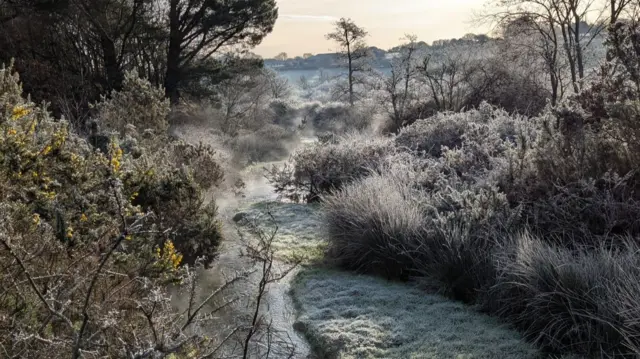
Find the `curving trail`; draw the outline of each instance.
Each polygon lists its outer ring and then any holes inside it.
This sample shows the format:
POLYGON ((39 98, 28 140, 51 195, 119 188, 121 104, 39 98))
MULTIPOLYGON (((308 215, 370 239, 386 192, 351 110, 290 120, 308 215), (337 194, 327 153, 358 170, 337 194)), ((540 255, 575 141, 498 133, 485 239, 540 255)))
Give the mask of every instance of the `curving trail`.
MULTIPOLYGON (((536 349, 521 340, 519 334, 489 317, 475 311, 471 308, 425 292, 410 284, 388 282, 383 279, 330 269, 319 263, 326 247, 321 220, 321 212, 318 206, 278 202, 272 188, 262 175, 261 164, 245 169, 242 174, 247 184, 244 199, 226 198, 218 199, 225 237, 220 256, 212 268, 203 273, 200 293, 207 293, 218 286, 235 271, 241 271, 253 266, 242 254, 241 234, 247 230, 233 220, 240 217, 254 220, 265 229, 270 226, 268 211, 280 227, 274 242, 280 268, 291 258, 304 258, 306 263, 280 281, 269 285, 260 311, 275 333, 273 337, 258 335, 259 343, 254 343, 250 358, 263 358, 267 347, 271 358, 425 358, 530 359, 543 357, 536 349)), ((225 298, 240 298, 237 302, 217 314, 210 329, 222 338, 233 331, 235 325, 248 323, 255 307, 252 303, 260 278, 253 274, 248 280, 232 287, 225 298)), ((240 334, 232 337, 225 346, 223 357, 236 358, 244 337, 240 334)))

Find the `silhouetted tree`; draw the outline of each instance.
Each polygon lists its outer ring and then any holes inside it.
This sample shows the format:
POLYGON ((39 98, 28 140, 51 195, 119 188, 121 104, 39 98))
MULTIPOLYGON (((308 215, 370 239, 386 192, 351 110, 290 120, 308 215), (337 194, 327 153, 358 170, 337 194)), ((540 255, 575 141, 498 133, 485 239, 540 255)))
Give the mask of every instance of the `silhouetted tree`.
POLYGON ((353 106, 355 99, 354 90, 355 74, 364 70, 365 66, 364 60, 368 57, 367 48, 364 39, 368 34, 363 28, 359 27, 350 19, 342 18, 334 24, 335 26, 334 31, 326 35, 326 39, 335 41, 341 47, 341 56, 346 59, 348 70, 348 92, 350 105, 353 106))
POLYGON ((168 8, 169 40, 165 81, 165 90, 172 103, 178 103, 180 95, 179 90, 182 77, 197 62, 208 59, 223 47, 236 46, 252 47, 258 45, 266 35, 272 31, 278 14, 275 0, 170 0, 168 8))

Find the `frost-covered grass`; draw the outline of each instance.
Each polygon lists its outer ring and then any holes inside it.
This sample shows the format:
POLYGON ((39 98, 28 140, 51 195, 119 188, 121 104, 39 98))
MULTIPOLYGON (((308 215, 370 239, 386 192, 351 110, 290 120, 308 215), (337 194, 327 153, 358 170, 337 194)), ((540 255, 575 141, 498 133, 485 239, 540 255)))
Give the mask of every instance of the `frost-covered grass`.
POLYGON ((430 295, 419 289, 406 284, 386 281, 382 279, 331 270, 317 268, 301 270, 293 281, 291 293, 300 315, 295 327, 302 331, 320 356, 325 358, 467 358, 525 359, 542 357, 540 353, 530 345, 524 342, 516 332, 502 325, 492 318, 477 312, 467 306, 436 295, 430 295))
POLYGON ((319 206, 270 201, 263 201, 241 208, 239 212, 243 218, 238 224, 243 228, 249 223, 254 223, 270 234, 277 224, 278 228, 273 244, 277 255, 282 259, 288 260, 299 259, 306 261, 322 258, 327 244, 322 235, 323 231, 321 224, 320 211, 319 206))

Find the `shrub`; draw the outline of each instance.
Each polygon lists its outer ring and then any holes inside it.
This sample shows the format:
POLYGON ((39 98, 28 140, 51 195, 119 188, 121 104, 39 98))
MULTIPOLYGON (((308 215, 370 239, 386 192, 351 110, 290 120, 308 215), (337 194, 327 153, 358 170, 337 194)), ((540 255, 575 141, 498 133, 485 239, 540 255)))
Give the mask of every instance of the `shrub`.
POLYGON ((156 241, 161 241, 166 237, 170 238, 175 245, 176 249, 183 254, 185 263, 194 264, 199 257, 203 257, 203 265, 208 266, 216 256, 221 239, 220 223, 216 218, 217 210, 213 202, 209 203, 205 202, 202 189, 194 179, 191 171, 186 166, 176 167, 175 163, 170 161, 169 153, 161 152, 153 156, 141 158, 135 162, 135 171, 128 171, 123 175, 123 180, 133 204, 153 213, 152 221, 158 229, 158 234, 152 237, 156 241))
POLYGON ((292 130, 296 128, 300 124, 298 120, 298 109, 292 105, 290 100, 275 99, 268 104, 268 113, 271 117, 271 123, 282 127, 288 129, 292 130))
POLYGON ((339 266, 367 273, 373 273, 393 278, 404 278, 415 273, 416 252, 420 246, 423 229, 426 223, 423 213, 419 204, 419 194, 408 179, 401 175, 385 174, 373 174, 373 175, 347 185, 324 200, 325 219, 330 241, 329 254, 339 266))
POLYGON ((462 143, 462 136, 468 121, 464 114, 445 114, 439 113, 433 117, 416 121, 411 125, 404 128, 399 132, 395 140, 397 146, 409 149, 418 152, 422 152, 435 157, 440 157, 443 147, 452 148, 458 148, 462 143))
POLYGON ((470 70, 471 74, 467 80, 471 89, 465 99, 465 107, 477 107, 484 101, 504 109, 510 113, 518 113, 533 116, 537 115, 544 110, 547 100, 552 95, 538 80, 531 76, 531 72, 522 74, 512 67, 504 63, 502 59, 493 57, 479 61, 477 68, 470 70))
POLYGON ((355 107, 352 107, 347 104, 340 102, 331 102, 323 104, 315 102, 305 104, 300 110, 304 125, 314 133, 331 133, 341 135, 355 131, 361 131, 367 129, 371 124, 374 113, 373 109, 365 104, 359 104, 355 107))
POLYGON ((136 159, 127 157, 127 164, 121 169, 125 195, 144 211, 154 213, 149 220, 155 226, 155 230, 150 233, 150 240, 161 246, 165 240, 170 239, 182 256, 185 263, 193 265, 197 258, 202 258, 204 266, 210 265, 216 255, 218 246, 221 240, 219 221, 215 218, 217 211, 214 203, 207 203, 204 198, 204 191, 220 184, 223 176, 221 168, 214 157, 215 153, 211 147, 201 144, 196 146, 177 140, 170 141, 166 133, 168 107, 163 93, 144 80, 138 78, 133 74, 127 74, 123 92, 114 92, 111 97, 97 104, 98 117, 108 124, 120 126, 127 130, 127 135, 112 140, 112 144, 134 142, 138 148, 136 159), (136 112, 149 107, 150 111, 146 115, 138 118, 133 117, 136 112), (131 127, 130 120, 142 128, 131 127))
POLYGON ((216 152, 211 146, 201 143, 194 145, 179 140, 171 143, 171 152, 175 155, 171 161, 176 166, 187 166, 191 171, 194 181, 204 190, 219 186, 223 180, 224 174, 223 170, 216 160, 216 152))
POLYGON ((50 118, 47 110, 21 98, 21 88, 10 68, 3 68, 0 73, 0 201, 0 284, 4 289, 0 294, 0 347, 4 356, 27 358, 57 358, 90 355, 113 357, 186 355, 196 349, 209 350, 213 347, 211 339, 192 333, 187 336, 194 339, 185 342, 184 317, 172 311, 170 297, 165 288, 166 284, 183 281, 188 285, 192 278, 184 268, 180 268, 182 257, 167 237, 160 243, 150 239, 150 233, 158 231, 149 220, 151 215, 132 203, 130 194, 123 182, 124 173, 136 170, 131 167, 132 159, 119 148, 117 141, 112 142, 107 154, 92 150, 83 139, 67 131, 67 123, 50 118))
POLYGON ((441 283, 444 292, 456 298, 470 302, 476 300, 477 292, 491 283, 492 270, 487 258, 494 243, 487 240, 500 227, 509 226, 513 219, 505 197, 494 188, 483 188, 453 181, 436 181, 431 192, 425 192, 420 186, 421 175, 415 173, 415 167, 394 164, 383 171, 351 183, 323 199, 330 244, 330 255, 339 265, 351 269, 405 279, 410 275, 427 275, 441 283))
POLYGON ((325 144, 317 143, 297 151, 292 157, 290 164, 281 169, 273 168, 268 175, 269 180, 275 187, 276 192, 293 200, 304 200, 311 202, 319 200, 319 196, 340 188, 345 184, 368 174, 370 170, 380 168, 386 157, 394 152, 392 140, 384 138, 363 135, 350 134, 341 137, 334 142, 325 144))
POLYGON ((106 129, 117 132, 121 136, 125 135, 128 125, 133 125, 140 135, 149 130, 156 136, 165 136, 168 128, 169 102, 165 97, 163 89, 154 87, 146 80, 139 78, 136 72, 127 72, 125 76, 122 92, 114 91, 109 98, 103 97, 94 107, 97 112, 100 124, 106 129))
POLYGON ((298 140, 297 134, 291 131, 277 125, 266 125, 257 131, 243 134, 234 139, 233 148, 237 163, 244 164, 249 164, 257 162, 264 162, 280 160, 288 156, 290 149, 294 147, 298 140))
POLYGON ((487 309, 512 323, 524 333, 526 337, 542 347, 555 352, 573 352, 585 357, 617 356, 634 358, 639 348, 638 336, 640 329, 637 323, 638 310, 637 299, 640 294, 640 263, 637 255, 639 247, 632 242, 627 242, 624 248, 612 250, 601 247, 595 250, 586 250, 575 251, 554 247, 525 233, 506 243, 497 256, 497 282, 490 290, 486 298, 487 309))

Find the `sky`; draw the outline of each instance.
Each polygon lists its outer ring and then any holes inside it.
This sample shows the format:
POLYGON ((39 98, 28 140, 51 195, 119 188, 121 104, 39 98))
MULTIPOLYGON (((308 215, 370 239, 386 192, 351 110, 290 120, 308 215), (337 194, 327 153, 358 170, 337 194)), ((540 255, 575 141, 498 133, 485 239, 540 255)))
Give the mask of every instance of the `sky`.
POLYGON ((367 41, 369 45, 387 49, 400 44, 405 34, 414 34, 418 36, 418 40, 430 43, 434 40, 443 39, 458 38, 469 32, 478 33, 487 33, 487 27, 479 28, 471 23, 473 11, 481 9, 486 0, 278 0, 279 17, 273 30, 253 52, 265 57, 272 57, 282 52, 286 52, 290 58, 307 53, 317 54, 337 50, 336 45, 326 40, 324 35, 332 30, 332 23, 341 17, 350 18, 358 25, 365 28, 369 34, 367 41))

